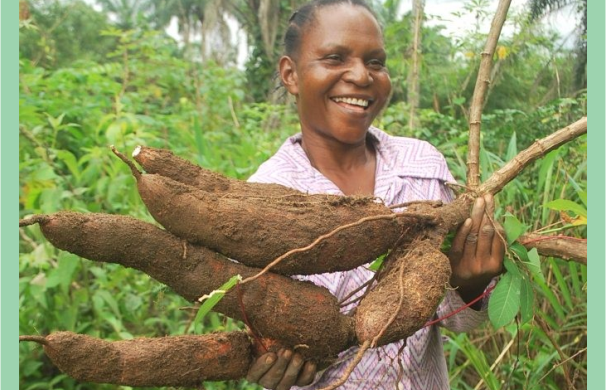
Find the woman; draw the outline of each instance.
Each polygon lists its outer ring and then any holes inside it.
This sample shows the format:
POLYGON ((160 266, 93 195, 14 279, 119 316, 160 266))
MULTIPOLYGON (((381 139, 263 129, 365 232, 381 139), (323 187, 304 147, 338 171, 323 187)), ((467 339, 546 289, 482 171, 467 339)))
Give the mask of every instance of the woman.
MULTIPOLYGON (((444 183, 454 181, 441 154, 425 141, 390 136, 370 125, 389 100, 391 88, 389 75, 385 65, 386 57, 381 29, 369 7, 361 0, 317 0, 302 7, 291 16, 285 38, 285 55, 279 60, 279 75, 287 91, 295 97, 301 126, 301 133, 290 138, 271 159, 264 163, 249 180, 259 182, 278 183, 304 192, 376 196, 389 205, 415 200, 452 200, 452 195, 444 183)), ((367 352, 342 389, 449 389, 448 376, 439 329, 434 325, 420 330, 404 342, 393 343, 367 352)), ((448 292, 436 313, 438 317, 453 311, 482 294, 490 282, 502 269, 504 246, 488 217, 494 213, 494 204, 491 195, 477 198, 468 220, 458 229, 449 254, 453 271, 450 283, 456 290, 448 292)), ((353 348, 342 353, 339 362, 318 374, 312 362, 304 362, 300 356, 288 350, 263 355, 251 366, 247 379, 268 388, 282 390, 297 386, 316 389, 329 385, 341 377, 357 350, 353 348)), ((340 299, 371 278, 373 273, 363 266, 351 271, 299 277, 325 287, 340 299)), ((487 318, 480 302, 441 322, 444 326, 459 332, 471 329, 487 318)), ((351 304, 344 311, 353 309, 351 304)))

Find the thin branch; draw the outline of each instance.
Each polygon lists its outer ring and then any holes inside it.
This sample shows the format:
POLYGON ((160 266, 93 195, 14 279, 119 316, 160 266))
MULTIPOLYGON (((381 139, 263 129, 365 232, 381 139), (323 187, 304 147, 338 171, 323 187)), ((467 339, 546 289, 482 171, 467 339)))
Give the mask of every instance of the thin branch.
POLYGON ((507 15, 511 0, 500 0, 494 17, 492 21, 486 44, 481 55, 482 57, 470 108, 468 153, 467 164, 467 183, 470 188, 474 189, 479 186, 480 181, 479 166, 480 134, 481 116, 485 98, 486 91, 490 82, 490 76, 493 57, 501 31, 507 15))
POLYGON ((344 307, 353 303, 361 299, 361 298, 367 294, 365 292, 362 296, 355 299, 351 301, 347 301, 351 298, 357 293, 361 291, 363 289, 368 287, 377 279, 378 273, 374 272, 373 277, 352 291, 339 301, 338 304, 340 307, 344 307))
POLYGON ((554 365, 551 368, 538 382, 538 383, 542 383, 543 379, 546 377, 558 367, 564 364, 570 360, 573 359, 580 354, 585 352, 587 351, 587 347, 585 347, 566 359, 554 365))
POLYGON ((517 176, 521 170, 522 170, 532 162, 564 144, 582 135, 587 133, 587 117, 582 117, 581 119, 555 132, 542 139, 536 141, 529 147, 522 151, 500 169, 492 174, 490 178, 480 185, 476 192, 480 193, 485 193, 496 194, 507 184, 517 176))

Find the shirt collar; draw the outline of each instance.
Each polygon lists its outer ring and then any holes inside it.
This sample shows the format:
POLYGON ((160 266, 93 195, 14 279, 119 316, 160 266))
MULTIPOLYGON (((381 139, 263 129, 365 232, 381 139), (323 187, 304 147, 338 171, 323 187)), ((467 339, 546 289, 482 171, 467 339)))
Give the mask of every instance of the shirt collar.
MULTIPOLYGON (((447 167, 442 154, 428 142, 412 138, 392 136, 372 125, 367 132, 372 139, 377 152, 377 180, 384 176, 395 176, 428 179, 436 179, 446 182, 455 181, 447 167)), ((302 134, 298 133, 288 138, 294 157, 300 166, 306 166, 311 168, 298 172, 310 179, 326 181, 325 185, 332 188, 326 188, 332 193, 340 192, 337 187, 311 165, 301 145, 302 134)))

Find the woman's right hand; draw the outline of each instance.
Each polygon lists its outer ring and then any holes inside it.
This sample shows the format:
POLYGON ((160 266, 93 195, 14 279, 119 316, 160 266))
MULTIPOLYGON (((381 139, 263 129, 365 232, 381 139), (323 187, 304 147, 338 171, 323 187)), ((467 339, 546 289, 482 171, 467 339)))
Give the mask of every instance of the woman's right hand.
POLYGON ((294 386, 305 386, 311 384, 315 378, 316 368, 314 362, 304 361, 302 356, 287 349, 281 349, 277 353, 269 352, 262 355, 254 361, 249 370, 246 379, 250 382, 257 383, 267 389, 280 390, 287 390, 294 386))

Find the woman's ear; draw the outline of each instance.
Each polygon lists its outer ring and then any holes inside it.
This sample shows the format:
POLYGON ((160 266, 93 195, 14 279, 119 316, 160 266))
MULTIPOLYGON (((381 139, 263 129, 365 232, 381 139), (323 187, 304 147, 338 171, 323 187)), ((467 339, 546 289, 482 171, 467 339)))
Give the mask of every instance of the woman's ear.
POLYGON ((288 56, 282 56, 279 61, 279 73, 282 83, 287 90, 291 95, 298 96, 298 78, 294 61, 288 56))

